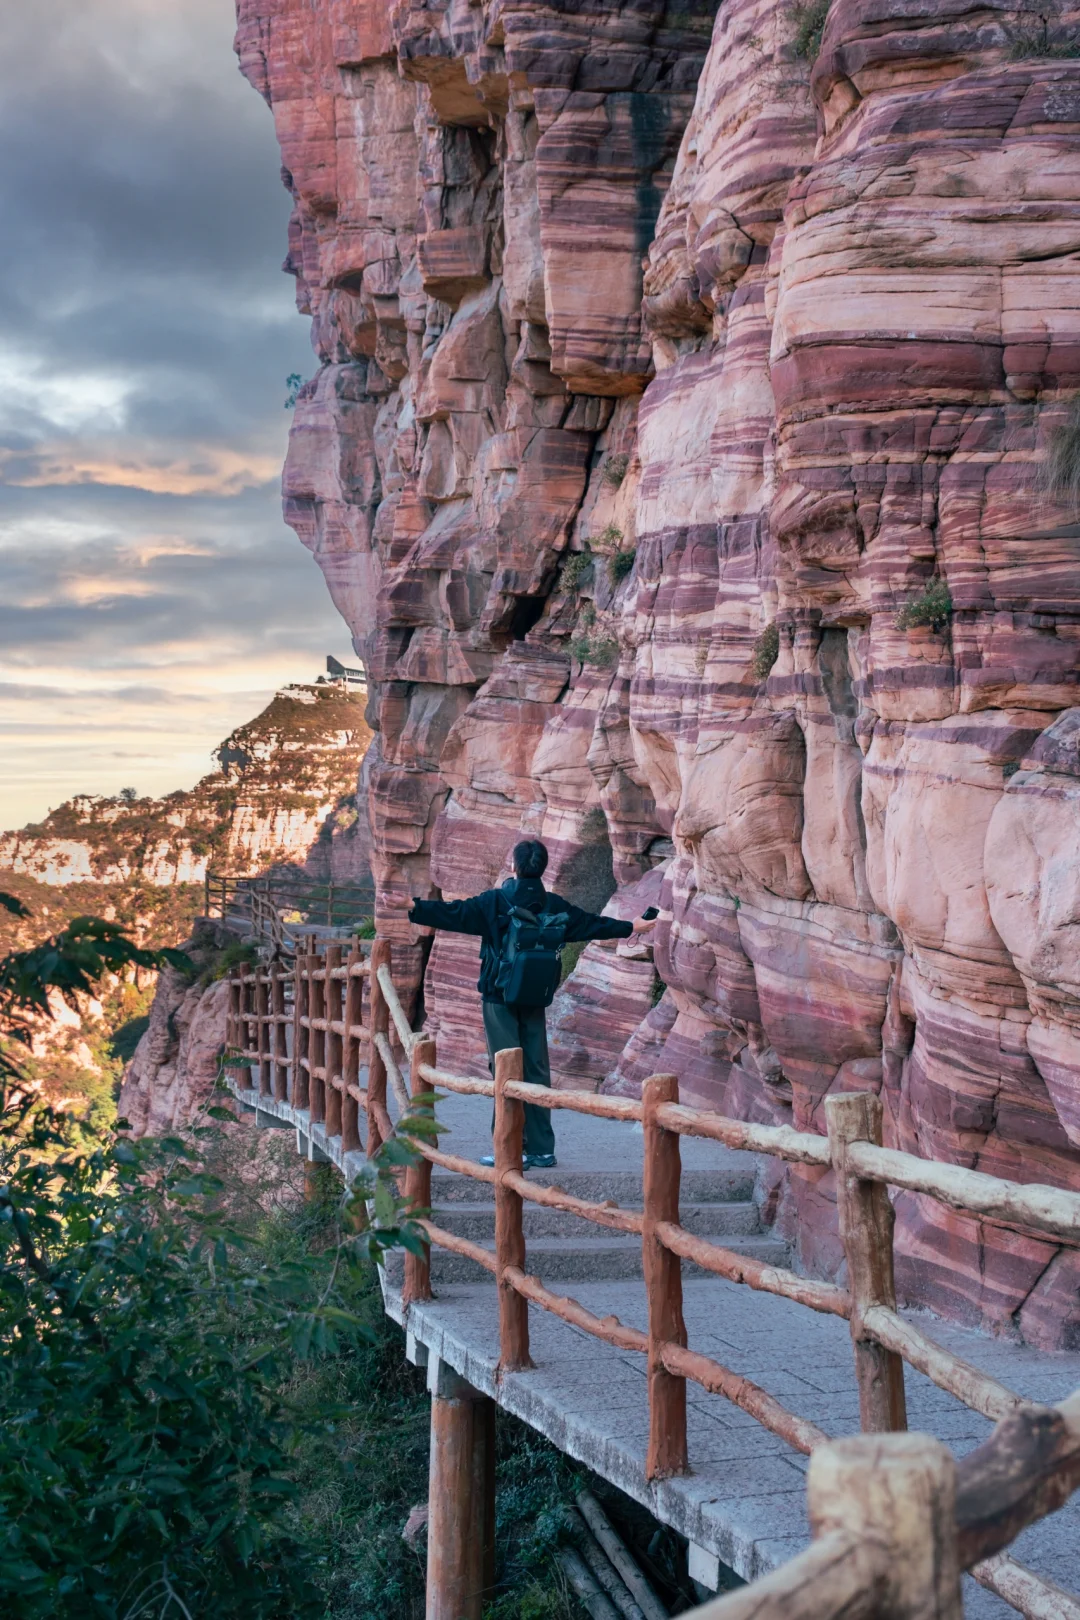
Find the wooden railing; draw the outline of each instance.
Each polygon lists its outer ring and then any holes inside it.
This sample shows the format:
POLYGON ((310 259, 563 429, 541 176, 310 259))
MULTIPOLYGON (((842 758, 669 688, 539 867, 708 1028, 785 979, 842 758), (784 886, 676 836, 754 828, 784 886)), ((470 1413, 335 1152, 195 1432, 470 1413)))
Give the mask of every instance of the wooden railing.
POLYGON ((323 934, 347 936, 374 912, 374 887, 370 880, 353 883, 320 882, 297 873, 238 878, 208 871, 204 881, 204 914, 221 920, 281 951, 291 951, 307 930, 317 929, 323 934))
POLYGON ((1080 1244, 1080 1195, 1056 1187, 1019 1184, 883 1147, 881 1100, 866 1092, 825 1098, 827 1136, 749 1123, 679 1104, 677 1077, 657 1074, 645 1082, 641 1102, 525 1084, 520 1050, 498 1053, 493 1080, 440 1069, 434 1039, 412 1031, 391 977, 389 944, 378 941, 367 961, 357 945, 343 962, 340 946, 299 957, 293 972, 292 1054, 286 1054, 283 970, 234 973, 230 991, 230 1042, 255 1063, 256 1091, 292 1102, 349 1150, 359 1149, 358 1110, 366 1111, 369 1155, 393 1130, 385 1101, 389 1083, 401 1111, 428 1107, 432 1090, 494 1097, 494 1166, 482 1165, 419 1140, 405 1187, 417 1211, 429 1210, 432 1166, 486 1183, 494 1189, 494 1251, 422 1219, 428 1252, 405 1257, 404 1305, 430 1300, 430 1244, 472 1260, 496 1278, 501 1370, 530 1368, 528 1306, 536 1305, 610 1345, 646 1356, 649 1420, 646 1475, 655 1481, 688 1471, 686 1381, 726 1398, 811 1460, 809 1499, 817 1539, 807 1552, 762 1582, 700 1611, 719 1620, 895 1614, 898 1620, 961 1614, 949 1595, 962 1568, 1032 1620, 1080 1620, 1080 1602, 1000 1553, 1024 1527, 1060 1506, 1080 1483, 1080 1391, 1060 1408, 1038 1407, 942 1346, 896 1311, 890 1186, 938 1198, 950 1206, 1037 1235, 1080 1244), (849 1321, 863 1437, 838 1442, 737 1371, 689 1347, 682 1306, 682 1261, 719 1276, 849 1321), (687 1231, 679 1221, 680 1140, 685 1135, 834 1172, 849 1286, 844 1288, 747 1257, 687 1231), (647 1331, 596 1314, 528 1273, 523 1217, 526 1201, 642 1238, 647 1331), (644 1126, 643 1209, 639 1212, 583 1199, 524 1177, 522 1151, 525 1103, 644 1126), (905 1363, 999 1426, 989 1441, 958 1464, 931 1436, 906 1436, 905 1363), (919 1599, 898 1588, 887 1606, 872 1607, 914 1559, 922 1573, 919 1599), (937 1561, 931 1570, 912 1550, 925 1530, 937 1561), (409 1067, 408 1086, 398 1064, 393 1036, 409 1067), (942 1594, 937 1608, 926 1606, 934 1580, 942 1594), (363 1055, 368 1063, 368 1087, 358 1085, 363 1055))

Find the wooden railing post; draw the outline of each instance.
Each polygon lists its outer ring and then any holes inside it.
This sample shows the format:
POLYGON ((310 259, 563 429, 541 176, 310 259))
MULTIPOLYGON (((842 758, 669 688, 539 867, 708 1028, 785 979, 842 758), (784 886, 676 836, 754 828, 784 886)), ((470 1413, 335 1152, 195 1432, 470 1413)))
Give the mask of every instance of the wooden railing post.
MULTIPOLYGON (((250 1042, 250 1032, 248 1019, 249 987, 246 963, 241 962, 238 966, 238 1023, 236 1048, 242 1057, 248 1057, 250 1042)), ((246 1063, 241 1066, 241 1082, 243 1089, 250 1089, 252 1081, 250 1069, 246 1063)))
POLYGON ((272 1091, 270 1064, 270 1042, 268 969, 256 967, 254 989, 258 1062, 258 1090, 260 1095, 269 1096, 272 1091))
MULTIPOLYGON (((956 1527, 956 1461, 946 1446, 928 1434, 882 1436, 859 1435, 820 1447, 811 1457, 807 1482, 807 1506, 815 1539, 837 1534, 851 1537, 870 1564, 868 1588, 878 1592, 878 1602, 858 1612, 887 1615, 896 1620, 962 1620, 963 1612, 956 1527)), ((802 1596, 811 1599, 803 1613, 818 1615, 851 1612, 829 1600, 837 1596, 827 1577, 814 1593, 804 1589, 802 1596)))
POLYGON ((475 1390, 440 1362, 429 1385, 432 1393, 429 1463, 426 1606, 426 1620, 479 1620, 494 1586, 495 1429, 494 1424, 495 1403, 475 1390))
POLYGON ((835 1175, 839 1228, 847 1260, 849 1290, 853 1301, 850 1323, 859 1395, 861 1426, 864 1432, 904 1431, 907 1425, 903 1359, 874 1341, 863 1328, 863 1313, 875 1305, 895 1310, 896 1302, 893 1260, 894 1214, 885 1184, 860 1179, 847 1166, 847 1147, 852 1142, 867 1141, 881 1146, 883 1111, 880 1099, 872 1093, 851 1093, 825 1097, 825 1113, 835 1175))
POLYGON ((678 1223, 681 1173, 680 1138, 657 1123, 656 1110, 664 1103, 678 1103, 678 1081, 675 1075, 657 1075, 646 1080, 643 1089, 644 1157, 643 1269, 647 1293, 649 1346, 648 1355, 649 1439, 646 1468, 648 1479, 665 1478, 687 1472, 686 1380, 667 1371, 660 1357, 665 1342, 687 1347, 687 1336, 683 1317, 681 1259, 663 1246, 655 1235, 657 1222, 678 1223))
POLYGON ((240 981, 238 972, 234 969, 229 976, 228 1009, 226 1027, 226 1051, 236 1052, 240 1045, 240 981))
POLYGON ((357 1098, 350 1094, 350 1088, 359 1088, 359 1065, 360 1039, 352 1031, 362 1026, 363 978, 357 970, 362 965, 363 956, 358 943, 354 943, 347 959, 348 975, 346 980, 343 1008, 344 1035, 342 1053, 342 1143, 343 1153, 358 1151, 361 1146, 359 1127, 359 1104, 357 1098))
POLYGON ((325 1077, 326 1053, 326 1030, 315 1028, 315 1022, 324 1020, 326 1015, 326 980, 314 978, 322 966, 319 956, 314 953, 309 956, 309 1013, 312 1022, 310 1032, 310 1078, 309 1097, 310 1119, 311 1124, 324 1122, 326 1114, 325 1077))
POLYGON ((288 1044, 285 1007, 285 968, 280 962, 274 962, 271 969, 270 1003, 273 1020, 273 1097, 279 1101, 288 1101, 288 1044))
MULTIPOLYGON (((415 1301, 426 1301, 432 1298, 430 1282, 430 1245, 425 1245, 423 1256, 406 1251, 404 1266, 403 1304, 408 1305, 415 1301)), ((427 1212, 430 1206, 432 1170, 431 1161, 421 1157, 406 1170, 405 1192, 411 1210, 427 1212)), ((421 1064, 434 1067, 436 1063, 436 1042, 429 1037, 415 1042, 410 1061, 410 1094, 413 1099, 432 1089, 430 1083, 421 1076, 421 1064)))
POLYGON ((519 1100, 506 1096, 507 1083, 523 1080, 523 1053, 519 1047, 498 1052, 495 1057, 494 1079, 495 1089, 494 1155, 495 1161, 495 1243, 499 1305, 500 1345, 500 1371, 510 1371, 530 1367, 528 1305, 527 1300, 507 1283, 504 1274, 507 1266, 525 1270, 526 1254, 523 1226, 523 1202, 519 1193, 504 1185, 503 1178, 509 1172, 521 1175, 523 1167, 524 1106, 519 1100))
POLYGON ((309 1106, 310 1090, 310 1077, 307 1065, 311 1052, 310 1031, 305 1022, 309 1015, 310 997, 309 967, 310 957, 306 954, 298 954, 295 963, 294 996, 294 1034, 291 1101, 294 1108, 306 1110, 309 1106))
POLYGON ((376 938, 370 958, 369 993, 369 1024, 370 1028, 367 1124, 367 1154, 372 1158, 384 1140, 379 1123, 379 1112, 386 1109, 387 1078, 385 1064, 375 1044, 375 1035, 387 1035, 389 1030, 389 1011, 378 978, 379 968, 384 965, 390 967, 392 955, 390 941, 376 938))
POLYGON ((324 1015, 328 1024, 325 1041, 326 1082, 325 1087, 325 1114, 327 1137, 340 1136, 342 1129, 342 1094, 335 1084, 335 1077, 340 1085, 342 1073, 342 1037, 329 1027, 330 1023, 341 1019, 342 1007, 341 982, 332 977, 333 970, 341 967, 342 947, 336 944, 327 944, 324 960, 326 975, 324 982, 324 1015))

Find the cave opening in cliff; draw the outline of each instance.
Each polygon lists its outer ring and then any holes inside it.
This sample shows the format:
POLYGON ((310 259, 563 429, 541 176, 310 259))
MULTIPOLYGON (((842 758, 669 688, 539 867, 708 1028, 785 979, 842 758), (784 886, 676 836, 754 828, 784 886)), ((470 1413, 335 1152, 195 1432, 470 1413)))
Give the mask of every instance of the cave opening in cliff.
POLYGON ((516 597, 507 628, 507 634, 512 641, 523 641, 528 634, 540 620, 546 606, 546 598, 538 595, 516 597))

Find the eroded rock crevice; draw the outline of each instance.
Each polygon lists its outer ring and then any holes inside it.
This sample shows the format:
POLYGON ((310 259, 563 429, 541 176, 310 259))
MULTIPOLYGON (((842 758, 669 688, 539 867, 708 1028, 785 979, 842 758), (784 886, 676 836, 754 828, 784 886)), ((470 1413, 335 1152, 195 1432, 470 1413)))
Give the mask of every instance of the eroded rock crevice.
MULTIPOLYGON (((549 0, 238 0, 240 62, 273 109, 295 208, 287 263, 311 323, 319 369, 299 397, 284 487, 287 516, 318 560, 372 680, 376 740, 365 765, 381 923, 417 983, 448 1066, 482 1062, 472 942, 440 935, 424 967, 404 916, 409 894, 462 895, 495 882, 516 837, 540 834, 552 849, 552 880, 631 914, 654 901, 663 909, 653 952, 588 948, 555 1006, 553 1053, 562 1082, 633 1089, 649 1071, 677 1070, 684 1096, 749 1117, 820 1127, 827 1092, 870 1087, 883 1093, 890 1142, 1023 1180, 1080 1187, 1080 686, 1080 525, 1035 476, 1080 384, 1080 63, 1056 49, 1080 24, 1076 6, 1059 4, 1037 38, 1016 4, 962 14, 832 0, 818 50, 778 0, 595 0, 571 8, 549 0)), ((902 1283, 909 1297, 1049 1346, 1074 1342, 1080 1329, 1078 1256, 908 1198, 898 1204, 902 1283)), ((830 1273, 840 1263, 829 1179, 799 1171, 774 1196, 806 1266, 830 1273)))

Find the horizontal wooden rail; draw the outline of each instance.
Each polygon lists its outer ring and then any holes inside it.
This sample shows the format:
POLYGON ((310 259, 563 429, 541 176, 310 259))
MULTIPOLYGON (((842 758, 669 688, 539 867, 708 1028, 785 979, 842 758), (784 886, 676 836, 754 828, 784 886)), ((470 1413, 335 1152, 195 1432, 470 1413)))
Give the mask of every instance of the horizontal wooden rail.
POLYGON ((420 1069, 421 1076, 433 1085, 451 1093, 460 1094, 480 1095, 494 1098, 494 1081, 472 1076, 461 1076, 424 1063, 420 1069))
POLYGON ((452 1172, 463 1174, 473 1179, 494 1185, 496 1179, 496 1172, 494 1166, 486 1166, 472 1160, 443 1152, 423 1141, 417 1139, 413 1144, 419 1153, 433 1164, 452 1172))
MULTIPOLYGON (((292 1103, 353 1152, 359 1146, 358 1107, 367 1113, 369 1156, 396 1133, 384 1101, 389 1084, 403 1114, 429 1089, 496 1099, 495 1167, 443 1151, 424 1137, 412 1141, 420 1159, 395 1175, 418 1214, 426 1242, 470 1260, 499 1280, 500 1362, 505 1371, 530 1368, 527 1305, 534 1304, 605 1343, 646 1356, 650 1412, 648 1477, 662 1479, 687 1468, 685 1394, 687 1380, 733 1403, 798 1451, 814 1457, 808 1478, 834 1448, 823 1430, 729 1367, 687 1347, 679 1262, 851 1322, 863 1431, 904 1429, 903 1364, 910 1365, 970 1408, 998 1423, 991 1439, 956 1465, 929 1437, 863 1434, 895 1450, 896 1478, 933 1477, 935 1446, 957 1478, 953 1555, 983 1584, 1032 1620, 1080 1620, 1080 1601, 1002 1554, 1021 1530, 1061 1506, 1080 1484, 1080 1392, 1059 1408, 1038 1408, 933 1340, 898 1313, 892 1279, 892 1215, 886 1185, 933 1197, 959 1211, 1073 1243, 1080 1241, 1080 1195, 1041 1184, 1023 1185, 882 1147, 879 1101, 859 1093, 826 1100, 830 1136, 746 1122, 681 1104, 673 1075, 647 1081, 643 1101, 533 1086, 522 1079, 521 1052, 498 1054, 494 1081, 439 1068, 433 1038, 411 1031, 391 976, 389 942, 377 940, 369 963, 331 944, 320 963, 313 935, 299 945, 294 968, 240 969, 230 978, 227 1047, 252 1061, 252 1091, 292 1103), (802 1277, 685 1230, 679 1215, 679 1136, 691 1136, 818 1169, 835 1168, 850 1289, 802 1277), (649 1332, 592 1313, 576 1299, 556 1293, 526 1269, 523 1203, 560 1211, 597 1227, 642 1237, 649 1332), (530 1180, 521 1168, 523 1103, 645 1126, 645 1211, 585 1199, 530 1180), (433 1166, 492 1187, 496 1206, 495 1250, 449 1232, 428 1218, 433 1166), (889 1400, 867 1401, 878 1369, 890 1372, 889 1400), (403 1046, 410 1058, 410 1087, 395 1055, 403 1046), (370 1061, 368 1087, 359 1085, 361 1050, 370 1061)), ((818 1521, 824 1532, 806 1554, 748 1590, 707 1606, 719 1619, 826 1620, 878 1614, 882 1592, 903 1588, 889 1536, 874 1541, 878 1519, 851 1508, 864 1531, 852 1535, 848 1520, 818 1521), (780 1609, 767 1596, 774 1589, 787 1595, 780 1609)), ((430 1298, 427 1260, 421 1255, 406 1263, 405 1301, 430 1298)), ((868 1450, 859 1464, 872 1482, 877 1464, 868 1450)))
MULTIPOLYGON (((815 1425, 790 1412, 759 1386, 712 1359, 670 1343, 661 1346, 660 1354, 666 1369, 678 1377, 691 1379, 704 1388, 729 1400, 800 1452, 806 1454, 831 1438, 815 1425)), ((523 1297, 607 1343, 648 1355, 648 1334, 624 1324, 614 1317, 600 1318, 572 1298, 551 1292, 539 1279, 511 1266, 504 1270, 504 1280, 523 1297)))
POLYGON ((691 1612, 693 1620, 782 1620, 854 1620, 881 1620, 881 1565, 888 1548, 872 1544, 854 1531, 833 1528, 817 1538, 801 1553, 746 1588, 716 1599, 691 1612))
POLYGON ((630 1122, 642 1121, 643 1116, 641 1104, 631 1100, 604 1096, 595 1093, 573 1090, 557 1090, 553 1088, 517 1081, 508 1083, 507 1095, 521 1101, 550 1109, 566 1109, 591 1116, 630 1122))
POLYGON ((553 1293, 542 1284, 538 1278, 529 1275, 519 1268, 508 1265, 503 1272, 505 1282, 520 1295, 573 1325, 614 1346, 647 1354, 648 1348, 648 1336, 639 1330, 623 1325, 615 1315, 599 1318, 573 1299, 553 1293))
POLYGON ((378 978, 390 1015, 406 1053, 411 1055, 413 1045, 420 1037, 413 1032, 403 1009, 391 976, 390 966, 384 963, 378 970, 378 978))
POLYGON ((1080 1620, 1080 1600, 1052 1581, 1045 1579, 1003 1553, 972 1567, 969 1573, 977 1582, 1015 1608, 1028 1620, 1080 1620))
POLYGON ((493 1274, 496 1270, 496 1260, 494 1252, 439 1227, 426 1219, 421 1218, 418 1222, 431 1243, 439 1247, 469 1259, 480 1265, 493 1274))
POLYGON ((719 1114, 669 1102, 658 1110, 658 1122, 666 1129, 685 1135, 699 1136, 719 1141, 730 1147, 779 1157, 788 1161, 829 1168, 831 1161, 830 1147, 826 1137, 797 1131, 787 1126, 765 1126, 738 1121, 719 1114))
POLYGON ((847 1157, 850 1165, 860 1176, 933 1197, 959 1211, 1051 1233, 1080 1242, 1080 1194, 1041 1184, 1017 1184, 980 1172, 865 1143, 852 1144, 847 1157))
POLYGON ((623 1210, 610 1203, 603 1204, 575 1197, 556 1187, 546 1187, 528 1180, 523 1174, 507 1170, 501 1178, 502 1185, 509 1187, 527 1201, 575 1215, 600 1226, 637 1235, 641 1234, 643 1227, 642 1213, 623 1210))
POLYGON ((661 1359, 668 1371, 679 1377, 691 1379, 711 1393, 720 1395, 755 1418, 758 1422, 799 1451, 808 1455, 819 1445, 828 1442, 830 1437, 813 1423, 789 1411, 774 1397, 747 1378, 711 1358, 672 1343, 665 1343, 660 1350, 661 1359))
POLYGON ((788 1298, 822 1313, 848 1318, 851 1313, 851 1297, 847 1291, 835 1285, 802 1277, 786 1269, 769 1265, 701 1238, 672 1223, 657 1222, 656 1237, 673 1253, 731 1281, 746 1284, 754 1289, 788 1298))
POLYGON ((1022 1530, 1060 1508, 1080 1485, 1080 1389, 1057 1407, 1024 1406, 1000 1422, 990 1438, 959 1461, 956 1504, 960 1564, 966 1569, 1006 1549, 1022 1530))
POLYGON ((410 1111, 410 1101, 403 1077, 394 1057, 392 1049, 386 1036, 378 1032, 374 1038, 374 1043, 385 1065, 387 1077, 393 1090, 399 1107, 404 1114, 410 1111))
POLYGON ((875 1306, 863 1312, 861 1323, 866 1332, 886 1348, 902 1356, 906 1362, 970 1408, 997 1422, 1024 1404, 1023 1398, 963 1359, 937 1345, 917 1327, 901 1318, 894 1310, 883 1306, 875 1306))

